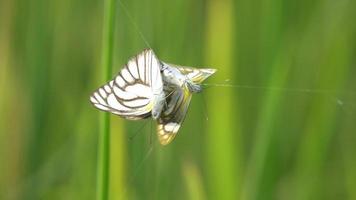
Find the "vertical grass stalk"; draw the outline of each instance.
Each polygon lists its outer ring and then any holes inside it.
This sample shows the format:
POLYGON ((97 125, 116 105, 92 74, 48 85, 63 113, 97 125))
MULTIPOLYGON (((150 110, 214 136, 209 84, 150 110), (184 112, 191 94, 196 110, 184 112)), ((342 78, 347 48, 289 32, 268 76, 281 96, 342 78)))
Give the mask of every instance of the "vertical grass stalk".
MULTIPOLYGON (((97 190, 97 200, 107 200, 109 195, 108 196, 109 186, 109 175, 110 141, 110 115, 107 113, 101 113, 100 120, 100 132, 99 138, 98 153, 97 190)), ((115 22, 115 13, 116 9, 115 0, 105 0, 104 13, 102 44, 101 60, 102 60, 101 66, 102 68, 103 81, 107 81, 111 78, 112 72, 113 55, 115 22)))
MULTIPOLYGON (((208 195, 213 199, 237 199, 240 188, 238 181, 240 179, 239 172, 240 174, 239 166, 241 157, 238 148, 239 146, 236 141, 239 141, 239 132, 237 129, 239 121, 237 115, 232 114, 231 109, 236 107, 236 102, 233 98, 233 90, 225 88, 220 94, 216 93, 208 93, 208 99, 215 99, 210 103, 209 112, 209 116, 208 131, 206 136, 207 140, 207 147, 206 151, 208 167, 208 195), (219 94, 219 100, 215 97, 219 94), (223 112, 224 117, 221 117, 223 112)), ((220 70, 209 80, 222 80, 227 78, 233 78, 233 62, 234 57, 233 46, 233 40, 234 32, 233 25, 234 23, 233 18, 232 1, 228 0, 221 1, 209 0, 207 8, 207 29, 206 42, 207 40, 206 60, 209 65, 220 70)))

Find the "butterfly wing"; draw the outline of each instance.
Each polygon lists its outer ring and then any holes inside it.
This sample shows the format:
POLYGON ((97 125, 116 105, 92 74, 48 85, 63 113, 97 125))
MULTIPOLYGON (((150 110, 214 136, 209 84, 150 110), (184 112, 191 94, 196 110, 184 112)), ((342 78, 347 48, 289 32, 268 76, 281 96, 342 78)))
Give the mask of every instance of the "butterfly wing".
MULTIPOLYGON (((168 94, 167 103, 168 103, 158 121, 157 132, 159 140, 162 145, 166 145, 170 143, 175 137, 180 127, 183 122, 185 117, 191 100, 192 93, 190 88, 192 84, 188 83, 182 86, 182 89, 176 85, 165 85, 165 93, 168 94)), ((214 69, 200 69, 189 67, 183 67, 175 65, 169 64, 168 65, 177 69, 178 69, 180 73, 187 77, 194 85, 198 85, 204 81, 207 78, 217 71, 214 69)))
POLYGON ((199 84, 201 83, 210 76, 216 72, 216 69, 206 68, 201 68, 185 67, 174 65, 169 64, 172 66, 178 69, 182 74, 187 76, 190 80, 197 84, 199 84))
POLYGON ((91 103, 98 109, 112 113, 128 119, 134 119, 132 120, 142 119, 150 116, 153 105, 154 95, 163 92, 163 84, 160 72, 160 63, 152 50, 149 49, 130 59, 129 61, 115 78, 95 91, 90 97, 91 103))
POLYGON ((188 89, 189 88, 183 87, 185 88, 178 88, 169 92, 171 92, 167 100, 167 105, 164 110, 160 118, 158 119, 157 132, 159 140, 162 145, 166 145, 170 143, 175 137, 180 127, 183 122, 185 117, 191 100, 192 94, 188 89))

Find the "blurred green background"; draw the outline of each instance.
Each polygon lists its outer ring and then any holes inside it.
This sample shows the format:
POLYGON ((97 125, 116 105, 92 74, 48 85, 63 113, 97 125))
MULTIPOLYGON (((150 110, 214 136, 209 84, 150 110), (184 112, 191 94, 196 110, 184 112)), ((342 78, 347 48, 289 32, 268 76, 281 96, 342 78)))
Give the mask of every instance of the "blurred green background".
MULTIPOLYGON (((209 87, 203 93, 194 95, 185 121, 177 137, 169 146, 163 147, 158 144, 155 131, 155 123, 149 120, 134 122, 111 116, 110 199, 356 199, 356 22, 356 0, 296 0, 292 1, 272 0, 177 0, 173 1, 157 0, 121 0, 126 7, 117 4, 113 76, 129 58, 147 47, 141 33, 162 61, 189 66, 209 66, 219 70, 207 83, 238 85, 242 87, 209 87)), ((93 0, 0 0, 0 199, 95 199, 96 185, 97 150, 99 129, 99 111, 89 104, 89 96, 98 86, 103 85, 100 65, 103 17, 103 1, 93 0)))

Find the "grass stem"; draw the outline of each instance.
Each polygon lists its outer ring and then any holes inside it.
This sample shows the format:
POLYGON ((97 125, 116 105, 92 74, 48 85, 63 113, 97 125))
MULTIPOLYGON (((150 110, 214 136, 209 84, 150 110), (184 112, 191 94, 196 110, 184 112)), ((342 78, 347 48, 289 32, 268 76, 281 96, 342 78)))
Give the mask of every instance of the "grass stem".
MULTIPOLYGON (((101 113, 100 120, 100 132, 99 138, 98 153, 97 190, 97 200, 107 200, 109 195, 109 180, 110 148, 110 115, 107 113, 101 113)), ((102 42, 102 53, 101 51, 102 61, 101 66, 103 70, 102 73, 103 77, 102 78, 104 82, 110 79, 112 75, 112 71, 114 39, 115 13, 116 9, 115 0, 105 0, 104 13, 103 29, 102 42)))

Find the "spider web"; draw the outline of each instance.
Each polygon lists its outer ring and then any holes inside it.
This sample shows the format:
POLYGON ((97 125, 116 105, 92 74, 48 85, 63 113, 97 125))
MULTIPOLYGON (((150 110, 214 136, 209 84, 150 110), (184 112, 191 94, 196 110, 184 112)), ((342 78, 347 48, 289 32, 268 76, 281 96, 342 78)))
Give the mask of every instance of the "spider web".
MULTIPOLYGON (((306 87, 306 88, 271 86, 260 85, 240 84, 232 84, 230 78, 223 81, 218 81, 215 83, 203 83, 204 89, 203 93, 206 92, 213 92, 219 94, 223 94, 226 89, 241 94, 247 91, 250 93, 258 94, 265 93, 277 93, 282 102, 283 100, 287 101, 297 95, 307 99, 311 100, 315 96, 327 100, 331 106, 336 106, 341 112, 350 116, 354 117, 356 110, 355 102, 356 98, 356 92, 348 90, 323 89, 306 87)), ((146 150, 139 162, 133 167, 132 173, 128 179, 127 187, 123 190, 127 193, 128 187, 131 187, 136 178, 147 162, 154 153, 155 147, 151 144, 146 150)), ((147 39, 135 21, 126 5, 120 0, 118 0, 120 5, 125 13, 128 19, 142 40, 149 49, 151 46, 147 39)), ((205 101, 203 101, 203 110, 206 120, 209 120, 208 107, 205 101)), ((141 132, 141 128, 134 132, 141 132)), ((150 130, 152 135, 152 127, 150 130)), ((194 97, 192 101, 194 102, 194 97)))

